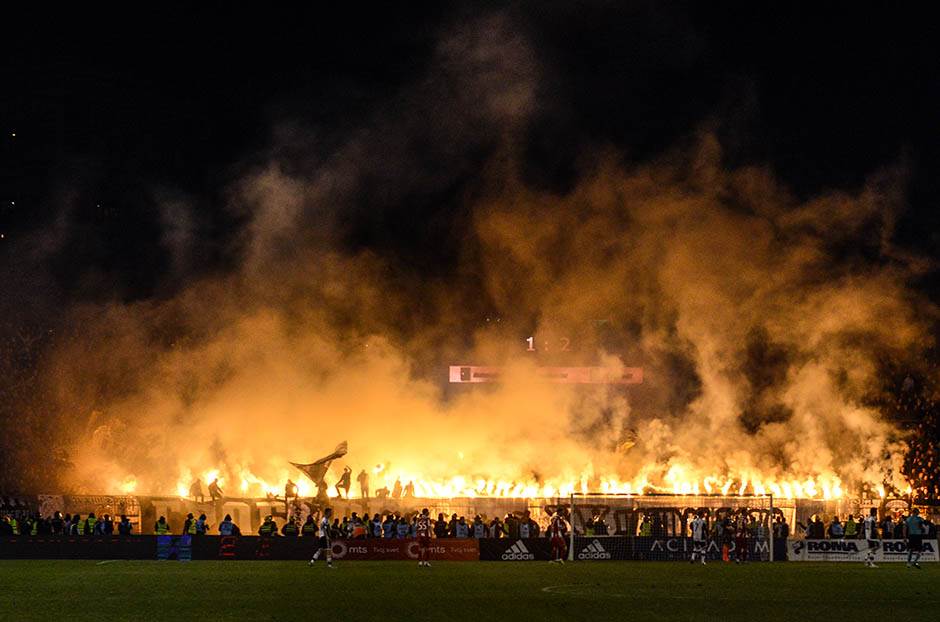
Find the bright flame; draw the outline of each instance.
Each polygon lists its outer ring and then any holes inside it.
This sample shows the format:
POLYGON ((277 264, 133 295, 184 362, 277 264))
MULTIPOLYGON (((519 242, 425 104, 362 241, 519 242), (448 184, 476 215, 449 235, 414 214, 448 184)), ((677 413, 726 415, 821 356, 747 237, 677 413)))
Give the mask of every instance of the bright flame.
MULTIPOLYGON (((652 493, 684 495, 704 495, 772 496, 783 499, 838 499, 845 495, 841 480, 833 474, 816 477, 778 479, 753 472, 747 472, 732 476, 714 474, 698 475, 692 465, 675 462, 657 477, 655 468, 648 468, 631 480, 624 480, 614 474, 597 476, 590 465, 581 473, 539 480, 532 478, 504 478, 470 477, 458 474, 444 479, 429 476, 417 470, 380 463, 371 468, 369 487, 373 497, 380 488, 388 488, 390 496, 400 489, 402 495, 424 498, 463 498, 486 497, 519 498, 549 498, 566 497, 574 493, 600 492, 607 494, 642 495, 652 493)), ((287 478, 296 479, 297 493, 304 498, 316 496, 316 485, 308 479, 284 468, 278 469, 268 477, 262 477, 245 466, 236 471, 240 494, 244 496, 275 496, 283 499, 287 478)), ((182 467, 174 492, 181 497, 188 497, 195 471, 204 483, 218 479, 221 485, 225 480, 223 470, 216 468, 194 470, 182 467)), ((139 488, 136 476, 128 475, 115 485, 124 493, 134 492, 139 488)), ((334 499, 338 494, 334 485, 340 474, 332 472, 327 477, 328 487, 327 496, 334 499)), ((877 491, 882 498, 886 495, 885 486, 877 485, 877 491)), ((358 497, 359 489, 354 485, 350 490, 350 496, 358 497)), ((458 470, 462 461, 458 455, 453 467, 458 470)))

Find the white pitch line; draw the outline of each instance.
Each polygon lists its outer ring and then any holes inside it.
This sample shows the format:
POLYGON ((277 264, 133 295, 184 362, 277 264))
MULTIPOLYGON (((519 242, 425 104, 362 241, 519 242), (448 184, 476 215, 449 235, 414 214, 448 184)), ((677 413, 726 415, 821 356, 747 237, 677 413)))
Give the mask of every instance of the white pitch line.
POLYGON ((567 584, 563 585, 549 586, 541 588, 541 592, 553 593, 557 590, 562 588, 571 587, 590 587, 589 584, 567 584))
POLYGON ((110 559, 108 560, 103 560, 96 563, 96 565, 103 565, 116 562, 124 561, 125 560, 115 559, 110 559))
MULTIPOLYGON (((565 585, 548 586, 541 588, 542 592, 554 594, 581 595, 585 595, 585 590, 563 590, 563 588, 590 588, 594 586, 587 584, 563 584, 565 585)), ((617 593, 607 592, 603 592, 607 596, 611 596, 620 597, 625 595, 617 593)))

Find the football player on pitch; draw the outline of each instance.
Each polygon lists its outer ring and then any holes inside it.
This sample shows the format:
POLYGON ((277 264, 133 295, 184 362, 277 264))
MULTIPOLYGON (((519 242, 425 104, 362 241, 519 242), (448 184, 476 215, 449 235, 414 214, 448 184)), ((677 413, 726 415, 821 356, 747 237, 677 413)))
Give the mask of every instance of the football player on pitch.
POLYGON ((559 563, 563 564, 567 553, 567 545, 565 537, 567 533, 567 524, 562 515, 562 512, 560 508, 552 518, 548 530, 548 535, 551 539, 552 553, 553 558, 549 563, 559 563))
POLYGON ((906 536, 908 550, 907 567, 921 568, 919 562, 923 549, 923 540, 926 531, 924 521, 919 515, 919 509, 915 507, 904 523, 904 532, 906 536))
POLYGON ((416 533, 419 549, 419 566, 430 567, 429 559, 431 539, 431 521, 428 508, 424 508, 421 513, 416 522, 416 533))
POLYGON ((877 508, 871 508, 868 516, 864 518, 862 525, 862 530, 863 536, 866 540, 868 549, 866 555, 865 563, 866 567, 873 568, 877 567, 874 562, 876 552, 880 547, 880 542, 878 536, 877 508))
POLYGON ((749 545, 748 516, 746 513, 740 513, 735 520, 734 531, 735 562, 739 564, 748 562, 749 545))
POLYGON ((703 517, 704 512, 697 512, 695 517, 691 522, 691 529, 693 544, 693 548, 691 556, 691 563, 695 563, 697 557, 699 557, 702 565, 706 565, 707 537, 708 530, 706 521, 703 517))
POLYGON ((311 567, 324 551, 328 567, 333 569, 331 547, 329 533, 330 535, 330 520, 332 513, 331 508, 326 508, 320 521, 318 549, 314 554, 309 563, 311 567))

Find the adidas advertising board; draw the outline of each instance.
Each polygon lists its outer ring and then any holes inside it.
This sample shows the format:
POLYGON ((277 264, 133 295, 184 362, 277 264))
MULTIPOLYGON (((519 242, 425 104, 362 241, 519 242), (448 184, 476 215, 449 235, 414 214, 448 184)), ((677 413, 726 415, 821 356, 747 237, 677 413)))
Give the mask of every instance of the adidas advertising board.
POLYGON ((547 561, 551 559, 551 544, 548 538, 504 539, 487 539, 479 539, 479 559, 485 561, 547 561))
POLYGON ((582 548, 580 550, 577 554, 577 560, 608 560, 612 559, 612 555, 605 548, 598 539, 595 538, 588 544, 582 548))
MULTIPOLYGON (((637 560, 662 561, 688 561, 694 546, 691 538, 652 538, 621 536, 603 536, 587 537, 577 536, 573 547, 575 561, 637 560)), ((486 561, 547 561, 552 559, 551 543, 548 538, 531 538, 527 539, 479 539, 480 559, 486 561)), ((749 560, 754 561, 769 561, 769 542, 752 540, 749 543, 749 560)), ((707 560, 717 560, 721 558, 721 547, 715 541, 709 541, 706 551, 707 560)))
POLYGON ((584 561, 633 560, 633 538, 622 536, 577 536, 574 543, 575 560, 584 561))
POLYGON ((531 561, 535 559, 535 557, 526 547, 523 541, 520 539, 515 542, 507 551, 502 554, 501 559, 505 561, 531 561))
MULTIPOLYGON (((795 540, 788 540, 788 560, 793 561, 840 561, 862 563, 866 558, 868 550, 868 542, 862 539, 836 540, 795 540)), ((890 539, 879 541, 879 546, 875 553, 875 562, 907 562, 907 543, 903 540, 890 539)), ((938 540, 924 540, 920 562, 938 562, 938 540)))

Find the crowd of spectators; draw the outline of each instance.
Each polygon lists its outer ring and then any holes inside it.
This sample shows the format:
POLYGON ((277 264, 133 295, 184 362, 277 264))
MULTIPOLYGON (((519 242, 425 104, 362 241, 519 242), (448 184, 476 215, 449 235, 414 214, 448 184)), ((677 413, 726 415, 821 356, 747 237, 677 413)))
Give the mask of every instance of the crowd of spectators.
MULTIPOLYGON (((86 515, 55 512, 52 517, 46 518, 36 514, 21 513, 0 515, 0 535, 126 536, 135 533, 133 524, 124 514, 116 520, 106 513, 99 518, 93 512, 86 515)), ((433 523, 433 535, 438 538, 533 538, 542 535, 542 529, 527 510, 521 517, 511 513, 490 519, 478 514, 470 520, 455 513, 448 518, 441 512, 433 523)), ((348 516, 334 518, 330 528, 330 537, 334 539, 351 539, 370 538, 399 539, 416 537, 417 515, 397 512, 370 515, 353 512, 348 516)), ((843 519, 836 515, 827 522, 817 513, 805 524, 797 522, 797 534, 809 539, 862 539, 862 519, 851 514, 843 519)), ((209 524, 204 513, 198 517, 188 514, 180 529, 174 530, 162 515, 154 525, 154 534, 241 535, 241 531, 228 514, 215 529, 209 524)), ((319 536, 318 515, 310 514, 303 523, 291 518, 278 527, 271 516, 266 517, 256 533, 269 537, 319 536)), ((765 538, 765 525, 752 516, 743 522, 729 517, 712 521, 709 530, 711 538, 721 540, 746 529, 748 537, 765 538)), ((879 523, 880 537, 886 539, 904 539, 904 513, 889 513, 879 523)), ((641 515, 636 534, 642 537, 664 537, 666 530, 658 512, 641 515)), ((595 536, 609 535, 609 528, 601 517, 593 516, 575 531, 578 535, 595 536)), ((778 517, 773 526, 775 538, 787 538, 790 528, 778 517)), ((937 526, 925 517, 926 537, 932 539, 937 537, 937 526)))
MULTIPOLYGON (((827 524, 819 515, 814 515, 807 524, 799 523, 797 525, 807 539, 862 539, 862 518, 850 514, 843 520, 838 516, 832 517, 827 524)), ((904 529, 906 516, 902 513, 888 513, 878 525, 880 539, 901 539, 905 538, 904 529)), ((937 527, 928 517, 924 517, 924 523, 927 531, 926 536, 929 540, 937 537, 937 527)))
POLYGON ((915 501, 935 501, 940 499, 940 387, 935 379, 940 378, 940 365, 934 362, 940 360, 940 356, 933 355, 925 358, 923 362, 924 370, 917 373, 907 373, 895 372, 891 374, 894 379, 887 395, 879 405, 888 418, 905 430, 907 449, 901 469, 901 473, 911 486, 911 495, 915 501))
POLYGON ((34 512, 27 500, 19 497, 0 495, 0 518, 5 517, 9 518, 24 519, 34 512))
POLYGON ((931 396, 912 392, 902 395, 902 400, 911 402, 906 408, 917 412, 920 416, 912 423, 908 443, 909 448, 901 471, 912 486, 912 495, 915 499, 932 500, 940 499, 940 445, 940 404, 931 396))
MULTIPOLYGON (((7 514, 0 516, 0 535, 123 536, 135 534, 133 523, 124 515, 116 520, 107 514, 97 517, 94 512, 87 515, 54 513, 50 518, 24 512, 17 515, 7 514)), ((471 521, 454 513, 448 518, 441 512, 433 525, 434 536, 441 538, 521 538, 538 537, 541 530, 539 524, 532 519, 528 511, 521 517, 511 513, 489 520, 478 514, 471 521)), ((416 538, 417 514, 403 514, 399 512, 377 513, 371 516, 353 512, 350 516, 334 519, 330 529, 330 537, 350 539, 367 538, 416 538)), ((228 514, 215 529, 208 522, 205 513, 196 518, 191 512, 179 528, 175 528, 161 515, 153 526, 156 535, 241 535, 241 531, 228 514)), ((318 536, 319 526, 316 514, 310 514, 303 523, 294 519, 286 520, 279 529, 272 516, 266 516, 257 533, 262 536, 277 537, 318 536)), ((592 520, 586 531, 589 535, 607 535, 606 525, 598 519, 596 523, 592 520)))
MULTIPOLYGON (((478 514, 470 520, 453 512, 449 518, 440 512, 432 525, 433 535, 439 538, 522 538, 539 537, 541 530, 539 524, 531 518, 527 510, 521 517, 511 513, 490 519, 478 514)), ((330 537, 336 539, 384 538, 388 539, 416 537, 418 515, 398 512, 376 513, 370 517, 367 513, 361 516, 355 511, 348 516, 334 518, 330 528, 330 537)), ((292 518, 279 529, 263 524, 259 529, 259 535, 266 536, 280 535, 289 537, 317 535, 319 527, 315 516, 311 514, 302 524, 292 518)))

